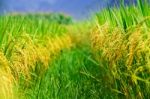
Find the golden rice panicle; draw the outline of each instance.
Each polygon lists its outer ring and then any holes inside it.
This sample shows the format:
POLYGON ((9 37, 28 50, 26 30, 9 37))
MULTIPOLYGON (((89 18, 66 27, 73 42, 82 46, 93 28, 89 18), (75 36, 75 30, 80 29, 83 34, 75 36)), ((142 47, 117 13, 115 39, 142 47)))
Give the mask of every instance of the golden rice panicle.
POLYGON ((71 49, 69 48, 73 47, 73 43, 70 35, 66 34, 62 36, 61 39, 60 39, 63 44, 63 48, 71 49))
POLYGON ((128 49, 126 50, 128 51, 126 63, 128 69, 130 70, 133 64, 134 65, 138 66, 143 65, 147 65, 145 64, 149 63, 149 50, 150 44, 149 40, 150 42, 149 34, 146 34, 144 29, 142 27, 138 27, 140 28, 136 29, 133 31, 132 32, 129 36, 127 44, 128 49), (146 36, 148 37, 145 37, 146 36))
POLYGON ((98 47, 98 43, 101 43, 100 40, 98 28, 96 26, 95 30, 94 28, 91 34, 91 41, 93 50, 97 51, 96 50, 100 47, 98 47))
POLYGON ((47 68, 49 63, 52 58, 56 58, 54 57, 57 56, 61 50, 66 48, 68 49, 72 46, 72 42, 70 36, 68 35, 65 35, 61 36, 57 37, 59 36, 57 36, 53 38, 48 37, 44 38, 44 42, 46 42, 45 45, 39 45, 38 49, 37 47, 37 52, 39 57, 38 58, 40 62, 44 64, 45 68, 47 68))
POLYGON ((41 62, 44 66, 45 70, 47 68, 49 63, 51 59, 50 57, 50 53, 48 49, 46 47, 38 45, 40 46, 36 48, 37 50, 38 57, 37 62, 41 62))
POLYGON ((13 76, 12 77, 11 70, 9 68, 9 64, 6 58, 2 52, 0 52, 0 98, 3 99, 14 99, 14 94, 13 89, 14 85, 13 76))
POLYGON ((23 35, 19 38, 17 38, 16 43, 14 46, 13 51, 12 49, 12 54, 10 58, 10 60, 14 74, 15 74, 14 77, 18 78, 18 77, 20 73, 23 74, 25 74, 23 75, 29 77, 30 72, 29 74, 29 72, 31 68, 33 68, 34 63, 36 60, 36 56, 37 58, 36 54, 35 47, 31 39, 28 35, 23 35))
MULTIPOLYGON (((101 26, 97 26, 93 31, 91 35, 92 48, 95 52, 95 55, 97 55, 97 52, 101 51, 101 57, 102 57, 111 62, 119 60, 120 57, 122 56, 121 51, 123 51, 124 50, 123 45, 125 44, 123 44, 124 35, 123 35, 121 30, 117 28, 111 29, 111 30, 110 32, 109 24, 105 23, 107 24, 105 24, 101 26)), ((100 59, 100 56, 96 56, 99 57, 100 59)))
POLYGON ((13 71, 15 75, 14 75, 17 79, 21 72, 21 74, 22 74, 29 79, 30 79, 30 73, 29 73, 31 69, 35 70, 36 63, 39 62, 43 65, 43 68, 44 70, 47 69, 48 66, 52 58, 53 58, 58 55, 61 50, 65 48, 69 49, 72 45, 71 37, 67 34, 57 37, 51 37, 47 36, 40 40, 41 41, 34 42, 29 35, 25 34, 19 37, 21 38, 17 38, 16 42, 12 51, 12 56, 11 54, 10 60, 12 67, 14 71, 13 71))
POLYGON ((5 68, 9 66, 9 64, 6 58, 2 52, 0 50, 0 66, 2 66, 0 68, 2 68, 2 67, 5 68))
POLYGON ((138 45, 141 40, 142 39, 140 39, 142 35, 139 34, 141 33, 139 30, 134 32, 129 36, 129 40, 127 45, 129 46, 128 58, 127 59, 126 63, 128 70, 131 68, 133 61, 134 56, 136 53, 136 51, 138 47, 138 45))
POLYGON ((97 54, 100 50, 103 54, 103 50, 106 38, 105 40, 105 36, 102 30, 100 29, 102 29, 101 26, 97 25, 92 31, 90 36, 91 40, 91 46, 95 56, 96 60, 99 60, 100 58, 101 57, 97 54))

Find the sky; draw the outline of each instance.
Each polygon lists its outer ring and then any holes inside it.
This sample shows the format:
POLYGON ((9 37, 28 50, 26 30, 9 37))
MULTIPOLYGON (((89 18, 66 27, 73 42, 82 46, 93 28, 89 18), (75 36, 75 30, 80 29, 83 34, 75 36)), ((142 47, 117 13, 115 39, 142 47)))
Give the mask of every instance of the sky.
POLYGON ((76 18, 79 18, 88 16, 90 13, 95 11, 98 10, 106 5, 106 0, 3 0, 3 9, 1 6, 1 12, 6 12, 4 13, 9 12, 61 12, 72 16, 76 18))
POLYGON ((0 5, 0 11, 3 12, 7 13, 10 12, 59 12, 64 13, 78 19, 79 18, 83 18, 88 16, 93 12, 98 11, 103 8, 108 4, 114 3, 113 0, 0 0, 3 3, 1 4, 0 5))

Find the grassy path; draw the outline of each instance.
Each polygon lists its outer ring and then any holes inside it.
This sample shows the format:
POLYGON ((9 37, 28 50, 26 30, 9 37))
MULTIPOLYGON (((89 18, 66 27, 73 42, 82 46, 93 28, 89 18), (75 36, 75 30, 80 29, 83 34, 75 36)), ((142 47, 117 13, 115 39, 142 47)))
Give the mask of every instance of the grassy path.
POLYGON ((28 98, 37 99, 80 99, 98 99, 100 95, 100 84, 98 80, 93 77, 98 74, 99 74, 98 66, 95 65, 90 59, 90 53, 86 52, 82 49, 81 49, 74 48, 69 51, 62 51, 60 57, 57 59, 51 64, 50 65, 47 71, 41 75, 39 75, 33 76, 33 80, 31 86, 25 90, 26 94, 28 98), (94 74, 89 73, 93 71, 94 74), (97 72, 97 73, 95 72, 96 70, 97 72))

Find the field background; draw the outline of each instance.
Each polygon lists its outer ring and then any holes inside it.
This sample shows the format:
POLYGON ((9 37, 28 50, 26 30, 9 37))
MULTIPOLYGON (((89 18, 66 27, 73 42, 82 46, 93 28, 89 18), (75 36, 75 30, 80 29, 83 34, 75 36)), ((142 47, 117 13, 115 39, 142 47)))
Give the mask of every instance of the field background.
POLYGON ((69 16, 65 14, 41 13, 31 13, 27 14, 13 13, 0 16, 0 99, 125 99, 148 99, 150 96, 150 28, 150 6, 148 0, 137 0, 135 4, 127 5, 123 1, 115 6, 106 8, 92 15, 91 19, 80 21, 75 21, 69 16))

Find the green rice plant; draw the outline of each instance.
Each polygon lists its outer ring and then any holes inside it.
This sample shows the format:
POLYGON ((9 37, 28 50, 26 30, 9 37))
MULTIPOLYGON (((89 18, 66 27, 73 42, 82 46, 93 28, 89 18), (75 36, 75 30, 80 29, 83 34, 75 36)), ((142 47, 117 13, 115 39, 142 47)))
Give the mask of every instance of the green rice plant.
POLYGON ((103 29, 110 29, 108 28, 104 28, 108 26, 104 24, 104 27, 100 26, 97 30, 93 32, 91 42, 92 40, 92 44, 93 52, 95 58, 99 63, 102 71, 105 71, 103 75, 101 80, 106 83, 102 85, 109 85, 109 89, 113 91, 116 92, 116 96, 120 97, 133 98, 137 98, 137 96, 143 98, 149 97, 148 94, 149 91, 145 88, 149 87, 145 85, 149 84, 149 78, 149 76, 148 78, 149 72, 149 68, 147 68, 149 61, 150 60, 146 57, 149 57, 149 36, 148 38, 144 38, 143 31, 142 29, 134 30, 131 34, 127 35, 123 33, 123 31, 117 28, 107 32, 103 29))
MULTIPOLYGON (((134 5, 126 6, 123 4, 122 3, 119 7, 111 8, 104 9, 102 12, 98 13, 97 12, 96 18, 101 25, 105 23, 106 21, 110 23, 113 26, 117 26, 125 30, 126 32, 126 29, 132 26, 135 26, 136 25, 146 17, 150 15, 149 10, 150 9, 149 5, 148 0, 137 0, 137 5, 134 5)), ((150 26, 147 24, 149 24, 149 20, 145 20, 146 26, 150 26)))
MULTIPOLYGON (((63 98, 68 99, 72 98, 79 99, 77 98, 88 99, 99 99, 101 92, 101 86, 97 80, 91 77, 94 77, 90 75, 95 75, 99 74, 99 70, 98 72, 99 67, 97 66, 91 61, 90 60, 89 52, 83 50, 83 49, 74 48, 70 51, 66 50, 63 50, 59 57, 52 62, 49 67, 46 71, 46 72, 41 75, 40 75, 36 72, 32 72, 33 81, 32 79, 31 82, 31 87, 28 87, 24 88, 23 92, 25 93, 25 97, 30 99, 31 98, 35 99, 38 98, 43 98, 45 99, 50 98, 61 99, 63 98), (94 71, 97 70, 97 72, 94 71), (93 71, 92 73, 90 72, 93 71)), ((36 64, 39 65, 41 64, 36 64)))
POLYGON ((66 33, 66 30, 64 26, 56 23, 50 23, 46 20, 41 20, 37 21, 35 18, 35 20, 31 20, 30 18, 22 16, 23 17, 6 16, 8 17, 2 16, 1 15, 0 21, 2 26, 0 29, 1 33, 0 35, 1 45, 0 45, 2 53, 3 53, 3 57, 0 61, 1 64, 0 75, 5 77, 5 81, 2 77, 0 80, 2 86, 0 90, 1 92, 0 97, 2 98, 11 99, 16 98, 22 94, 18 91, 21 90, 16 87, 22 83, 25 85, 21 85, 26 87, 30 85, 29 83, 31 79, 31 76, 30 71, 35 71, 36 69, 36 64, 41 64, 41 66, 37 72, 40 73, 45 72, 47 67, 48 69, 48 65, 52 60, 52 58, 55 58, 62 49, 69 49, 73 46, 72 43, 70 36, 66 33), (8 72, 1 68, 5 68, 9 69, 9 72, 8 72), (6 65, 4 64, 4 59, 6 60, 8 64, 6 65), (15 89, 16 91, 17 96, 16 97, 12 96, 15 95, 15 89), (4 80, 3 84, 2 80, 4 80), (21 80, 24 79, 23 81, 21 80))
POLYGON ((96 14, 93 20, 81 22, 76 22, 72 24, 62 24, 63 20, 62 16, 55 16, 54 19, 58 17, 59 22, 48 20, 52 20, 46 17, 48 16, 34 15, 14 15, 0 16, 0 77, 0 98, 13 99, 13 98, 32 99, 64 99, 77 98, 86 99, 97 99, 102 98, 102 99, 139 98, 150 98, 150 83, 149 79, 150 73, 150 37, 149 32, 150 16, 149 12, 150 8, 148 0, 137 0, 137 4, 126 6, 123 0, 120 6, 111 8, 109 7, 96 14))
POLYGON ((100 14, 97 14, 97 23, 98 23, 96 27, 93 31, 91 35, 91 42, 93 53, 94 56, 96 61, 100 63, 101 71, 105 71, 102 74, 100 81, 105 82, 105 85, 104 83, 102 84, 109 87, 106 87, 112 91, 115 98, 139 98, 137 97, 144 98, 148 98, 149 96, 149 89, 148 91, 149 85, 149 68, 147 68, 149 65, 149 32, 149 13, 148 9, 150 8, 148 3, 147 2, 149 1, 144 1, 138 0, 138 7, 136 6, 128 6, 126 7, 123 5, 120 6, 120 9, 115 9, 117 8, 111 9, 109 8, 100 14), (106 20, 101 21, 101 18, 106 20))

